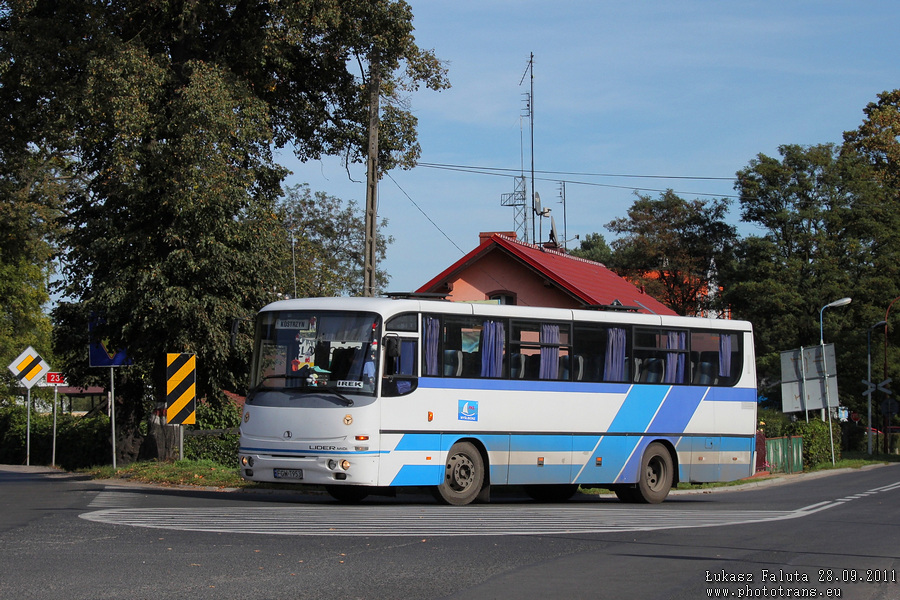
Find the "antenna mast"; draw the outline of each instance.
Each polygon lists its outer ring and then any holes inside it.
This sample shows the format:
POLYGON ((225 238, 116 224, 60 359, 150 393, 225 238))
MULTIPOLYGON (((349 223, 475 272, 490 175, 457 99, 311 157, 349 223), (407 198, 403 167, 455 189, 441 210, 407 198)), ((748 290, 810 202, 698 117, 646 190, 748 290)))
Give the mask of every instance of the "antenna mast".
POLYGON ((534 114, 533 91, 534 78, 533 75, 533 60, 534 56, 532 51, 525 71, 519 85, 521 86, 524 81, 526 74, 530 79, 530 92, 526 94, 527 99, 526 104, 526 114, 530 119, 530 130, 531 142, 530 146, 531 162, 531 203, 532 239, 537 240, 535 236, 535 216, 537 213, 535 206, 534 193, 535 193, 534 180, 534 114))

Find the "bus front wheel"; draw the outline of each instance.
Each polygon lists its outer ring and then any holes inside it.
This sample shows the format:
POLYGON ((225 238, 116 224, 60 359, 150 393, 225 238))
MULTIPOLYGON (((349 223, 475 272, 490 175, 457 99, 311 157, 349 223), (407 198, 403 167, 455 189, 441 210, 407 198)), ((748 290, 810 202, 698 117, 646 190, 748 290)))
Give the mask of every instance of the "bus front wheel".
POLYGON ((635 495, 635 501, 654 504, 662 502, 667 496, 672 486, 674 478, 674 469, 671 455, 663 444, 655 442, 648 446, 642 458, 635 495))
POLYGON ((437 488, 437 496, 439 500, 447 504, 460 506, 468 504, 475 500, 481 491, 484 484, 485 474, 484 461, 478 449, 472 444, 468 442, 458 442, 452 446, 447 456, 444 477, 442 482, 437 488))

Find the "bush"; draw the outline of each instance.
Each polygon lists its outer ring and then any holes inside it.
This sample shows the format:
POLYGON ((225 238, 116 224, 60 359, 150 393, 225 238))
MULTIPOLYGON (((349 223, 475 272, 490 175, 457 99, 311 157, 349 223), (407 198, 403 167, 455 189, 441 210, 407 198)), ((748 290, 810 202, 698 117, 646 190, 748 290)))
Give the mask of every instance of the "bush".
MULTIPOLYGON (((829 424, 819 419, 812 419, 808 422, 798 421, 790 424, 785 434, 791 436, 801 436, 803 440, 803 459, 804 469, 807 470, 821 463, 832 462, 832 445, 829 439, 829 424)), ((833 425, 833 443, 835 461, 841 458, 841 431, 840 422, 833 425)))
MULTIPOLYGON (((57 420, 56 459, 57 465, 69 470, 91 466, 105 462, 111 455, 109 418, 102 416, 87 418, 58 413, 57 420)), ((7 406, 0 409, 0 464, 26 464, 27 409, 23 406, 7 406)), ((41 414, 31 410, 30 464, 51 464, 53 456, 53 414, 41 414)))
POLYGON ((784 413, 776 409, 768 409, 760 408, 758 411, 758 418, 765 432, 766 438, 784 437, 791 424, 791 419, 784 413))
POLYGON ((197 407, 197 422, 196 426, 199 431, 190 436, 186 431, 184 442, 184 458, 188 460, 200 461, 207 460, 226 466, 236 466, 238 458, 239 435, 235 433, 205 433, 210 430, 227 430, 234 429, 240 426, 242 412, 240 407, 232 401, 228 401, 218 406, 214 406, 206 402, 198 402, 197 407), (196 435, 201 432, 206 434, 196 435))

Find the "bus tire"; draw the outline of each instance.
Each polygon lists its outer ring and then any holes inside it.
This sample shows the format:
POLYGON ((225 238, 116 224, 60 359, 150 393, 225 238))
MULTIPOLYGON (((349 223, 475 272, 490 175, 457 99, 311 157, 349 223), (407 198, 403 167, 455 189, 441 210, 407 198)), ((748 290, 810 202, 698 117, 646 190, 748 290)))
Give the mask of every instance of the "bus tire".
POLYGON ((325 488, 328 494, 337 501, 348 504, 355 504, 360 502, 368 496, 369 492, 366 487, 362 486, 348 485, 327 485, 325 488))
POLYGON ((557 503, 564 502, 572 498, 578 489, 578 484, 555 484, 553 485, 529 485, 524 488, 527 495, 535 501, 549 503, 557 503))
POLYGON ((674 478, 674 470, 672 458, 666 447, 662 443, 654 442, 649 445, 643 454, 636 489, 636 502, 655 504, 662 502, 667 496, 672 486, 674 478))
POLYGON ((460 506, 468 504, 474 501, 481 491, 485 480, 485 472, 484 461, 478 449, 472 444, 468 442, 458 442, 450 448, 447 456, 444 477, 442 483, 437 487, 436 494, 440 501, 447 504, 460 506))

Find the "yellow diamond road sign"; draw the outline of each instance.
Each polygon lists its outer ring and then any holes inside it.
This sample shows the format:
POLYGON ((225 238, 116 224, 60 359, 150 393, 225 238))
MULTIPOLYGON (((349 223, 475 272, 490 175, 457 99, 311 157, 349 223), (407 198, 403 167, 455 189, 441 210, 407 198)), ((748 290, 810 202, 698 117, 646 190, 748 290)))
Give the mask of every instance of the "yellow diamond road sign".
POLYGON ((50 369, 49 365, 43 359, 30 345, 26 350, 15 359, 8 367, 11 372, 23 385, 29 389, 39 381, 50 369))

